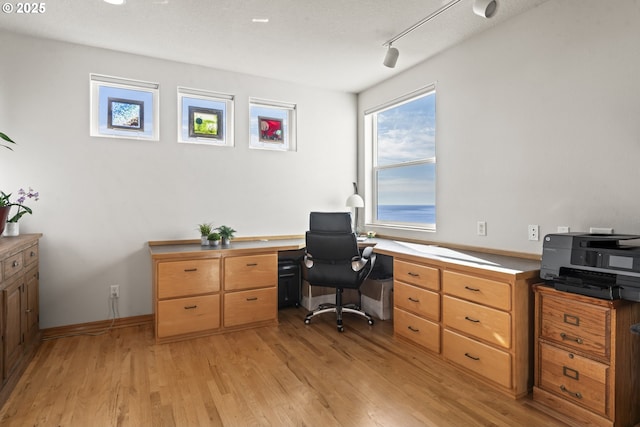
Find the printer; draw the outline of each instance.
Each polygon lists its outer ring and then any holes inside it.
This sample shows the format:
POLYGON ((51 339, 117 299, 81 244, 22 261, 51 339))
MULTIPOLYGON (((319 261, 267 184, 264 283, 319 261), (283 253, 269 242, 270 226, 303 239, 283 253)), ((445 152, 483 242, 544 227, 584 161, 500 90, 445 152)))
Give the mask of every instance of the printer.
POLYGON ((640 302, 640 235, 591 234, 587 233, 564 233, 560 234, 549 234, 544 237, 540 276, 545 281, 559 290, 605 299, 623 299, 640 302))

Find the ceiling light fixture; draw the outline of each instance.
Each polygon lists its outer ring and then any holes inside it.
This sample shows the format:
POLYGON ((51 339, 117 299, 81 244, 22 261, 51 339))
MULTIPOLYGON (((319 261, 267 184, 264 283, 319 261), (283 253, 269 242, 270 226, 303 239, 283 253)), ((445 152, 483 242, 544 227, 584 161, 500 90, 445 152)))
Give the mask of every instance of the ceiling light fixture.
POLYGON ((103 0, 107 3, 115 5, 123 5, 125 2, 125 0, 103 0))
MULTIPOLYGON (((392 38, 386 41, 382 46, 388 46, 388 50, 382 63, 389 68, 394 68, 396 64, 399 54, 398 48, 392 48, 392 43, 400 39, 423 25, 438 16, 442 13, 454 6, 462 0, 452 0, 441 7, 434 12, 419 21, 392 38)), ((474 0, 473 9, 474 13, 484 17, 489 18, 494 15, 497 8, 497 0, 474 0)))
POLYGON ((269 18, 252 18, 252 22, 255 23, 267 23, 269 22, 269 18))

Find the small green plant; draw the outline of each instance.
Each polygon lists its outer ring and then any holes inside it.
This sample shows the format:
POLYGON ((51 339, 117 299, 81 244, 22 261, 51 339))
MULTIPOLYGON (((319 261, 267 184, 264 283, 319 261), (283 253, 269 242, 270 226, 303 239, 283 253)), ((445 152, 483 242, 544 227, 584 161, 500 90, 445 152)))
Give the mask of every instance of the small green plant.
POLYGON ((221 225, 221 226, 217 228, 217 230, 221 237, 228 240, 232 239, 236 230, 230 227, 225 225, 221 225))
POLYGON ((208 234, 207 239, 210 241, 217 241, 221 240, 221 235, 218 233, 215 232, 213 233, 208 234))
POLYGON ((202 237, 203 236, 207 236, 211 233, 213 229, 213 225, 210 223, 201 223, 203 224, 198 224, 198 229, 200 232, 202 237))

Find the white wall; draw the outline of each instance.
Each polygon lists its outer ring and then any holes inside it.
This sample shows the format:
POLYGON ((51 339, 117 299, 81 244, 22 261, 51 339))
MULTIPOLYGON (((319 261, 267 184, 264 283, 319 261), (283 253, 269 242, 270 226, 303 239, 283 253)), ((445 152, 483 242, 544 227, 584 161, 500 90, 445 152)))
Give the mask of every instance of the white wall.
MULTIPOLYGON (((483 33, 359 95, 359 129, 362 136, 362 111, 437 81, 437 231, 433 233, 395 233, 436 241, 540 254, 542 242, 527 241, 527 224, 539 224, 542 235, 556 231, 558 226, 570 226, 572 231, 583 231, 592 226, 613 227, 616 232, 640 234, 640 199, 637 187, 640 180, 640 60, 637 47, 640 39, 640 3, 636 0, 552 0, 531 11, 483 33), (487 237, 476 236, 476 223, 479 219, 487 222, 487 237)), ((360 179, 365 178, 360 160, 360 179)), ((363 152, 363 141, 360 135, 359 144, 363 152)), ((407 37, 420 37, 418 32, 407 37)))
POLYGON ((0 151, 0 189, 8 193, 30 185, 41 193, 41 200, 31 205, 35 213, 20 220, 21 233, 42 232, 40 286, 41 328, 108 319, 108 287, 113 284, 121 284, 119 311, 122 317, 152 313, 151 266, 146 243, 150 240, 199 239, 195 224, 206 221, 233 226, 237 236, 303 234, 307 227, 309 210, 345 210, 344 203, 356 177, 356 96, 195 66, 0 32, 0 129, 19 143, 14 152, 0 151), (160 83, 160 141, 154 142, 89 137, 89 72, 160 83), (177 85, 235 94, 235 149, 177 143, 177 85), (286 153, 248 149, 248 100, 249 96, 298 104, 298 151, 286 153))

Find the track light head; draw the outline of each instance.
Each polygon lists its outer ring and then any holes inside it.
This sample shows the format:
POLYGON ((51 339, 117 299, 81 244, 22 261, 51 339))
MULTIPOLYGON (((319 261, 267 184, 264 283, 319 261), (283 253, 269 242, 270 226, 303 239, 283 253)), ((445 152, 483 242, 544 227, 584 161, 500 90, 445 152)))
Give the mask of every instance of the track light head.
POLYGON ((496 13, 497 7, 497 0, 475 0, 473 4, 473 12, 477 15, 486 18, 490 18, 496 13))
POLYGON ((399 56, 399 52, 397 48, 392 47, 390 43, 389 46, 383 62, 383 63, 386 67, 393 68, 396 66, 397 60, 399 56))

